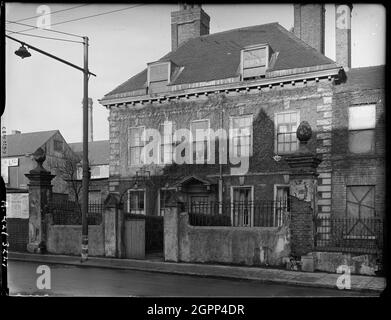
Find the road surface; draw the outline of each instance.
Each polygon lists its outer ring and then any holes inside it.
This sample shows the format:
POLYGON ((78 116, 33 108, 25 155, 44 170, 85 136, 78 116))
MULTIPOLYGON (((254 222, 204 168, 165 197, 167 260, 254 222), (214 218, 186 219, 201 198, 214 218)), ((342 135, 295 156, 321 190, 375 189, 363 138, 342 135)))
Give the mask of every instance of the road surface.
POLYGON ((40 264, 35 262, 9 261, 8 268, 8 279, 10 295, 38 295, 61 296, 153 296, 170 297, 174 296, 187 297, 191 296, 206 297, 228 296, 235 297, 240 297, 307 296, 376 296, 376 293, 365 293, 343 290, 294 286, 275 284, 267 284, 255 281, 211 278, 191 276, 138 271, 88 267, 83 267, 55 264, 48 264, 50 271, 50 289, 37 289, 37 279, 42 275, 37 273, 37 269, 40 264))

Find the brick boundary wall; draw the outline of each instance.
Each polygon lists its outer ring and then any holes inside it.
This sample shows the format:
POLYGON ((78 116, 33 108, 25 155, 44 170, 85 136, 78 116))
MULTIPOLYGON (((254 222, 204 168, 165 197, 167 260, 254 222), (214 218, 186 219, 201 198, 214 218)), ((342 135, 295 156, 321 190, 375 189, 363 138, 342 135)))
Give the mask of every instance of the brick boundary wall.
POLYGON ((313 215, 313 211, 310 203, 298 199, 294 197, 291 197, 291 218, 290 222, 291 240, 291 251, 293 256, 300 256, 305 255, 313 250, 314 242, 314 232, 313 215))

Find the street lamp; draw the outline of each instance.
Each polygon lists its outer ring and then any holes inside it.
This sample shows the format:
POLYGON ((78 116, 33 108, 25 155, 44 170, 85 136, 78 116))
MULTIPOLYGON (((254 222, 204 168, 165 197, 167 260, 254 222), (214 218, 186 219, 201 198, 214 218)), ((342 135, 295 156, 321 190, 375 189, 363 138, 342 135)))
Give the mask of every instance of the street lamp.
POLYGON ((23 59, 27 57, 30 57, 31 55, 28 51, 24 46, 23 44, 19 49, 15 51, 15 53, 16 55, 21 57, 23 59))
POLYGON ((84 36, 83 38, 84 56, 84 66, 82 68, 67 61, 51 54, 26 43, 7 35, 4 35, 8 38, 21 44, 21 47, 14 53, 23 59, 32 55, 26 49, 25 45, 30 49, 38 52, 59 61, 83 72, 83 159, 82 196, 82 233, 81 256, 81 262, 88 260, 88 223, 87 219, 88 207, 88 189, 89 184, 88 155, 88 81, 90 75, 97 76, 88 70, 88 37, 84 36))

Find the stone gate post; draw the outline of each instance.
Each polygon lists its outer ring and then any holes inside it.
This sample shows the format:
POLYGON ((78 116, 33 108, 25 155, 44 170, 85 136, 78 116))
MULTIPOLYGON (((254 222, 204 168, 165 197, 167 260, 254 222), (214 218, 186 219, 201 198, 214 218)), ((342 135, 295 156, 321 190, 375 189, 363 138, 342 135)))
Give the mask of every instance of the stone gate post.
POLYGON ((119 204, 119 200, 117 194, 110 193, 107 197, 104 204, 104 217, 103 215, 104 223, 104 246, 105 256, 112 257, 123 258, 125 253, 124 250, 124 242, 123 238, 124 230, 124 222, 123 211, 119 204))
POLYGON ((27 247, 28 252, 35 253, 44 253, 46 250, 46 241, 47 235, 46 224, 46 220, 47 207, 52 197, 52 186, 51 181, 55 176, 45 169, 42 165, 46 158, 45 151, 40 147, 33 155, 34 159, 37 163, 37 167, 33 169, 27 174, 24 175, 29 179, 28 189, 29 187, 29 237, 27 247))
POLYGON ((313 153, 308 149, 307 144, 312 135, 312 131, 308 122, 304 121, 299 125, 296 135, 299 141, 299 148, 297 152, 291 156, 287 157, 286 160, 291 168, 290 181, 291 211, 291 220, 290 224, 291 240, 291 248, 293 256, 303 256, 312 251, 314 242, 314 229, 313 218, 316 213, 317 183, 317 175, 316 170, 321 160, 313 153))

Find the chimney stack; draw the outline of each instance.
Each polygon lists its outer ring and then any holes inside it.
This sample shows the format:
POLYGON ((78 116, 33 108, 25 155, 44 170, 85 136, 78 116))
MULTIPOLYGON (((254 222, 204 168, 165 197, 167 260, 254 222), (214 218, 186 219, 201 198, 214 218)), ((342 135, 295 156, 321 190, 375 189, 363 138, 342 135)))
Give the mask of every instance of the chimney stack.
POLYGON ((179 11, 173 12, 171 14, 171 33, 172 51, 176 50, 181 44, 190 39, 209 34, 209 29, 210 19, 209 15, 204 12, 200 5, 192 4, 179 4, 179 11))
POLYGON ((335 4, 335 19, 336 55, 336 62, 344 67, 345 70, 349 70, 351 67, 351 17, 352 5, 342 4, 335 4))
POLYGON ((325 10, 323 4, 294 4, 294 34, 299 38, 315 49, 324 54, 325 46, 325 10))

